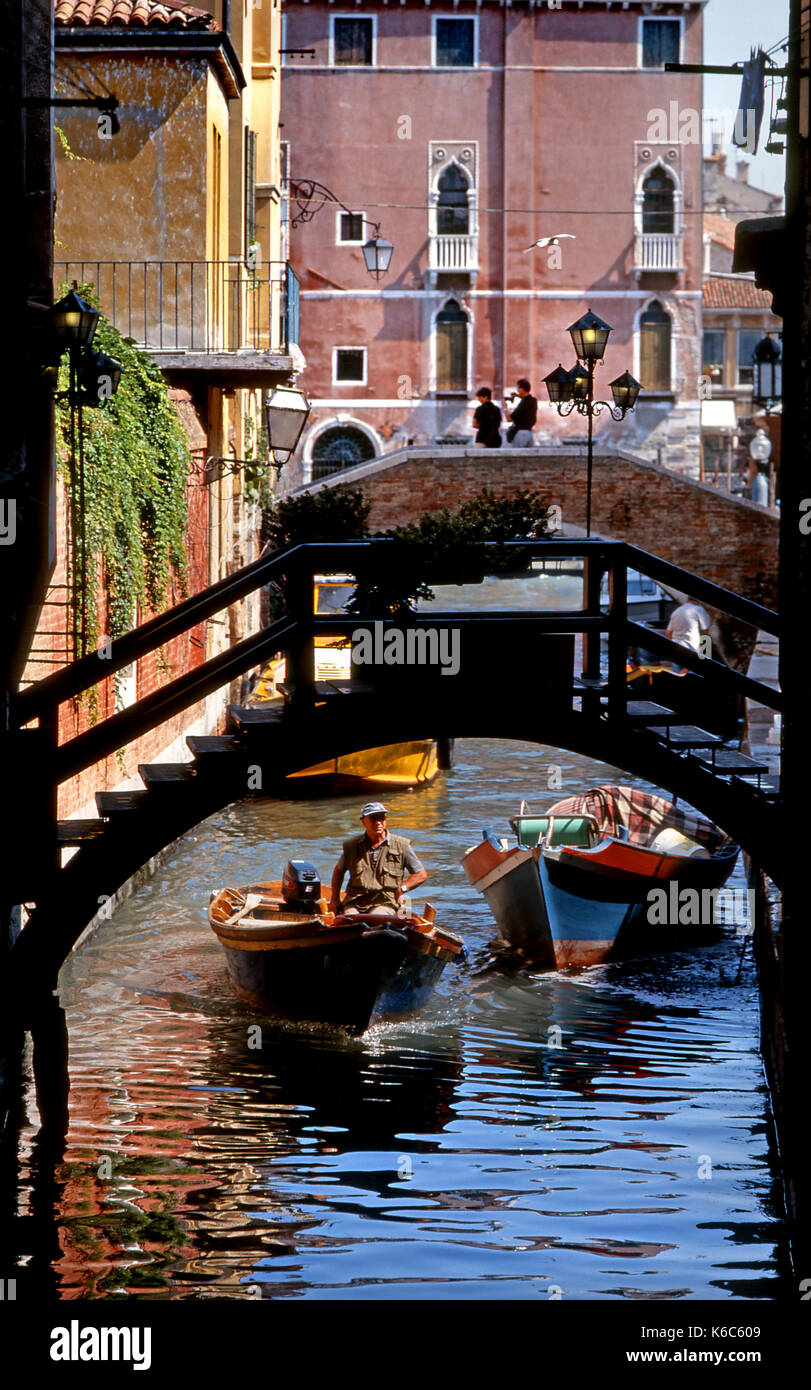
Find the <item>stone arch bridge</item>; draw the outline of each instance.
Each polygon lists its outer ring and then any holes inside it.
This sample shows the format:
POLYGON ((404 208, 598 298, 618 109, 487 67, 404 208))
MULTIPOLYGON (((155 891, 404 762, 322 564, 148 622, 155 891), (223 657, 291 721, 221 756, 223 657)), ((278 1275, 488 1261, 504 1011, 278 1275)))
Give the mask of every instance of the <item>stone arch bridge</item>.
MULTIPOLYGON (((777 607, 779 519, 768 509, 618 449, 594 447, 591 533, 602 538, 627 542, 737 594, 772 608, 777 607)), ((586 448, 491 449, 434 446, 399 450, 303 486, 296 493, 340 487, 359 489, 371 504, 370 529, 375 533, 416 520, 424 510, 456 509, 462 501, 487 488, 500 497, 526 488, 561 506, 564 535, 584 533, 586 512, 586 448)))

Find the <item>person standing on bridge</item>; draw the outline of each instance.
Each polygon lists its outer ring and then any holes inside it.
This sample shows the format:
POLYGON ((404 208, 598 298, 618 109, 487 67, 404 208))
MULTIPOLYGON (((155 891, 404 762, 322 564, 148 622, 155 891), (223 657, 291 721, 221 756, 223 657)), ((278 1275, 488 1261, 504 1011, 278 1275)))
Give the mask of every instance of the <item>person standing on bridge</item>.
POLYGON ((336 913, 372 913, 376 915, 389 915, 401 909, 406 894, 426 880, 428 875, 406 838, 389 832, 387 828, 387 810, 381 802, 369 802, 362 807, 361 816, 364 832, 344 843, 341 856, 332 875, 330 909, 336 913), (348 871, 349 881, 345 899, 341 902, 341 886, 348 871))
POLYGON ((522 378, 517 381, 518 403, 510 414, 511 424, 506 435, 507 443, 519 447, 533 447, 533 432, 537 419, 537 400, 531 393, 531 386, 528 379, 522 378))
POLYGON ((501 437, 500 428, 502 417, 501 410, 492 401, 492 393, 490 388, 482 386, 476 393, 476 397, 480 404, 474 413, 473 422, 477 432, 475 438, 475 446, 492 448, 501 446, 501 437))

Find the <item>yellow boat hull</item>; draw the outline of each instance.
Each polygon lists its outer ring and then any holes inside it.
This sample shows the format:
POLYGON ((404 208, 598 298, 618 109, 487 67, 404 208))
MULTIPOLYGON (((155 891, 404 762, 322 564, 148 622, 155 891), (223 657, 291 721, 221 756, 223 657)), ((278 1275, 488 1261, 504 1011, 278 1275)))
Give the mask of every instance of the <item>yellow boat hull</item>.
POLYGON ((429 783, 438 774, 437 746, 433 740, 418 740, 369 749, 328 760, 288 776, 285 781, 301 784, 311 779, 323 779, 330 782, 333 790, 359 791, 365 789, 415 787, 429 783))

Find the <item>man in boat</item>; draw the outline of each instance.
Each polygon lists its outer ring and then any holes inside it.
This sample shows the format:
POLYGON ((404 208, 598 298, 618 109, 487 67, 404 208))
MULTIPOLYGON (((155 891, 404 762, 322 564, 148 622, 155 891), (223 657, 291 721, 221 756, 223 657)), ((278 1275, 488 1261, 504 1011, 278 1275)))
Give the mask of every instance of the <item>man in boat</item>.
POLYGON ((389 832, 387 826, 387 810, 381 802, 369 802, 362 807, 361 816, 364 832, 344 843, 341 856, 332 875, 330 908, 335 913, 373 913, 380 915, 396 913, 401 907, 406 894, 426 880, 428 875, 406 838, 389 832), (349 882, 345 899, 341 901, 341 885, 348 872, 349 882))

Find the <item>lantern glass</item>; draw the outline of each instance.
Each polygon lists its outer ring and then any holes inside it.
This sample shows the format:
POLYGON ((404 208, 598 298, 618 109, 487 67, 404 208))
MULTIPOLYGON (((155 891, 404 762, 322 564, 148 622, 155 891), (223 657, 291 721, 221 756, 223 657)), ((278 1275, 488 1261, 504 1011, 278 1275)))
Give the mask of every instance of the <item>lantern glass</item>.
POLYGON ((570 402, 573 398, 573 385, 570 373, 559 364, 557 368, 544 379, 550 402, 554 404, 570 402))
POLYGON ((56 334, 64 348, 75 348, 87 346, 91 344, 101 314, 72 289, 51 309, 51 316, 56 334))
POLYGON ((393 244, 383 238, 375 237, 363 244, 362 250, 367 270, 378 279, 388 270, 393 252, 393 244))
POLYGON ((266 403, 266 418, 269 446, 273 455, 283 454, 285 460, 293 453, 298 443, 310 412, 309 402, 303 392, 293 387, 278 386, 272 391, 266 403))
POLYGON ((634 379, 630 373, 626 371, 619 377, 610 383, 611 390, 615 404, 624 411, 632 409, 635 405, 641 390, 641 384, 634 379))
POLYGON ((772 405, 782 400, 782 355, 780 346, 768 334, 756 346, 752 354, 753 364, 753 401, 767 406, 772 405))
POLYGON ((577 358, 586 361, 600 361, 603 357, 612 328, 590 310, 568 328, 577 358))
POLYGON ((569 372, 571 384, 572 398, 576 402, 587 402, 589 393, 589 373, 577 362, 569 372))

